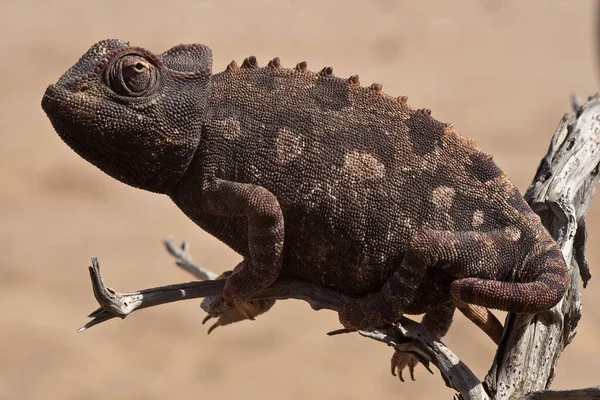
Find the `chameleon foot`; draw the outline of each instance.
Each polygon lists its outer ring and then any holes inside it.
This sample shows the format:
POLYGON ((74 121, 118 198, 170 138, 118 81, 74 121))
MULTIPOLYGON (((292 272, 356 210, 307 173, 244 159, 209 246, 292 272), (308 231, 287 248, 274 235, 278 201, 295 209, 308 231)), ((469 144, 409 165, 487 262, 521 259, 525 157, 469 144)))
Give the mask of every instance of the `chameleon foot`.
POLYGON ((255 317, 269 310, 275 303, 275 299, 259 299, 255 300, 251 300, 243 304, 244 313, 240 313, 237 308, 230 308, 219 314, 208 314, 203 321, 204 324, 213 318, 218 317, 217 321, 209 328, 207 334, 209 334, 215 329, 220 326, 223 326, 248 319, 254 320, 255 317))
POLYGON ((247 302, 245 301, 234 301, 233 303, 234 307, 238 314, 242 315, 245 319, 254 320, 255 320, 254 316, 246 309, 246 306, 247 302))
POLYGON ((395 350, 395 352, 391 359, 391 372, 393 376, 399 376, 400 381, 405 382, 402 372, 407 366, 410 374, 411 380, 415 381, 414 374, 414 369, 418 362, 416 358, 411 354, 403 351, 395 350), (397 370, 398 375, 396 373, 397 370))
POLYGON ((252 313, 247 310, 246 305, 250 300, 249 300, 253 292, 254 292, 244 279, 242 279, 234 272, 228 276, 223 292, 223 297, 227 305, 234 308, 237 313, 247 319, 254 320, 252 313))
MULTIPOLYGON (((218 318, 216 322, 209 328, 208 334, 218 327, 245 320, 254 320, 255 317, 269 310, 275 303, 275 299, 269 299, 241 300, 237 295, 238 291, 233 284, 226 285, 224 291, 223 296, 211 297, 204 299, 202 303, 203 310, 207 312, 208 316, 203 321, 204 324, 213 318, 218 318)), ((228 279, 233 275, 233 271, 226 271, 215 279, 228 279)))

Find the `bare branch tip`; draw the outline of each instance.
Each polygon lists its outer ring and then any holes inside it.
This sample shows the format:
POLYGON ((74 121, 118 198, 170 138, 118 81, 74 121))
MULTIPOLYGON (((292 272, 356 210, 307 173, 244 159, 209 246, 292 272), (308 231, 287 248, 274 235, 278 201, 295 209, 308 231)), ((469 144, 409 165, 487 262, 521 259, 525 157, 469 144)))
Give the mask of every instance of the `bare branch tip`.
POLYGON ((357 331, 355 329, 351 329, 341 328, 343 329, 338 329, 327 333, 328 336, 333 336, 343 334, 352 333, 357 331))
POLYGON ((581 98, 577 95, 573 93, 570 97, 571 104, 573 111, 577 114, 579 114, 582 108, 583 104, 583 102, 581 98))
POLYGON ((113 318, 112 314, 107 316, 106 315, 104 316, 98 317, 87 323, 83 326, 77 330, 77 333, 80 333, 94 326, 113 318))
POLYGON ((174 237, 170 236, 168 237, 162 241, 164 246, 168 253, 175 257, 177 257, 179 252, 178 246, 175 244, 174 237))

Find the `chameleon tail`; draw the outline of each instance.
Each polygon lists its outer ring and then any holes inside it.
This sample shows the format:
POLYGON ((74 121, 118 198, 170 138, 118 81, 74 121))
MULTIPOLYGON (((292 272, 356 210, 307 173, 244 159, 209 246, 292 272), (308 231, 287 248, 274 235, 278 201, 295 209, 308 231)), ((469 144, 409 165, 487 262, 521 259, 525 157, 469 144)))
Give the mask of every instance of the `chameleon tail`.
POLYGON ((454 301, 479 305, 488 308, 520 313, 537 313, 549 309, 558 303, 564 294, 569 284, 569 275, 564 259, 558 248, 554 246, 528 259, 524 271, 533 271, 522 278, 523 282, 505 282, 474 278, 464 278, 455 280, 451 286, 451 295, 454 301))

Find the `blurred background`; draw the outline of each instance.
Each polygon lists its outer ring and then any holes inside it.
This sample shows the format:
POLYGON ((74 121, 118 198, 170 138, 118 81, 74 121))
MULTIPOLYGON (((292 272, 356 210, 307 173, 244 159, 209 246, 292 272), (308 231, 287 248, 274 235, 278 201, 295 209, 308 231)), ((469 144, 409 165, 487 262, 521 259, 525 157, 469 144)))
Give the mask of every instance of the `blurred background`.
MULTIPOLYGON (((347 1, 150 1, 141 2, 52 0, 0 2, 0 126, 0 399, 250 398, 257 399, 376 399, 451 398, 453 392, 445 387, 436 369, 432 376, 419 365, 416 382, 401 383, 389 373, 390 348, 356 336, 328 338, 324 333, 340 327, 336 314, 326 311, 314 312, 303 302, 281 301, 272 311, 256 320, 218 329, 207 337, 199 301, 180 302, 142 311, 123 320, 113 320, 78 335, 76 331, 96 307, 87 270, 91 256, 99 256, 106 282, 116 290, 125 291, 191 280, 162 249, 161 240, 171 234, 190 243, 193 257, 200 264, 219 273, 236 265, 238 256, 191 223, 166 197, 135 190, 108 177, 73 153, 56 135, 39 105, 43 92, 97 40, 116 37, 159 53, 179 43, 202 42, 213 48, 215 72, 254 53, 261 64, 278 55, 286 67, 306 59, 313 70, 332 65, 337 76, 360 74, 362 84, 381 82, 388 95, 407 95, 412 106, 432 109, 434 118, 452 123, 460 134, 474 138, 481 149, 491 154, 522 191, 526 189, 562 115, 570 109, 569 96, 572 92, 584 97, 597 91, 595 1, 509 0, 406 1, 395 0, 347 1)), ((584 311, 575 342, 566 349, 559 364, 553 388, 573 388, 600 384, 600 348, 597 341, 600 330, 600 283, 594 278, 583 294, 584 311)), ((494 345, 481 331, 458 314, 445 343, 483 379, 494 355, 494 345)), ((600 267, 600 200, 596 199, 588 218, 589 238, 588 255, 593 275, 600 267)))

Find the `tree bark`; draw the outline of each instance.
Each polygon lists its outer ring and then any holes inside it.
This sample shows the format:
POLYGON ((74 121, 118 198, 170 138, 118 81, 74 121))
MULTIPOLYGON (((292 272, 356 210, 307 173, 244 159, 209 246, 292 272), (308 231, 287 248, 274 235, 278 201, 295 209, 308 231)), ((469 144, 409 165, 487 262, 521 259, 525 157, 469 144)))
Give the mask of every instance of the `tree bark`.
POLYGON ((532 208, 541 218, 543 223, 557 242, 569 267, 571 279, 571 286, 561 301, 551 311, 535 315, 521 314, 509 314, 506 319, 504 333, 491 368, 485 380, 486 390, 495 399, 522 399, 527 393, 546 390, 553 380, 556 364, 564 348, 573 338, 575 329, 581 317, 581 297, 578 286, 580 275, 585 288, 591 276, 585 257, 586 227, 584 219, 594 194, 594 186, 597 181, 600 159, 600 99, 597 94, 581 106, 579 99, 573 98, 574 111, 563 116, 554 134, 546 156, 542 159, 532 183, 524 196, 532 208))

